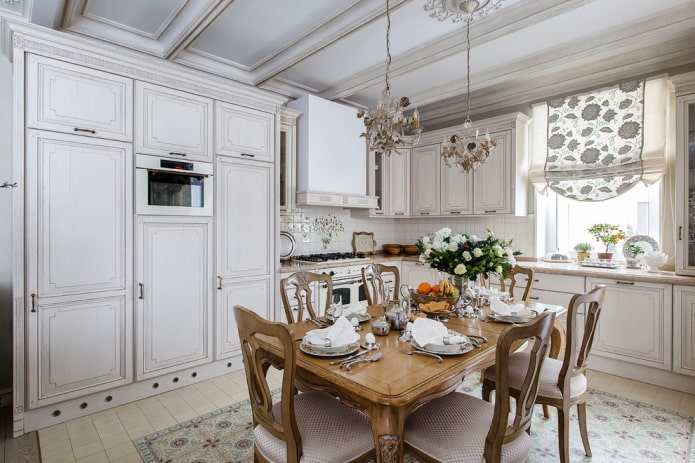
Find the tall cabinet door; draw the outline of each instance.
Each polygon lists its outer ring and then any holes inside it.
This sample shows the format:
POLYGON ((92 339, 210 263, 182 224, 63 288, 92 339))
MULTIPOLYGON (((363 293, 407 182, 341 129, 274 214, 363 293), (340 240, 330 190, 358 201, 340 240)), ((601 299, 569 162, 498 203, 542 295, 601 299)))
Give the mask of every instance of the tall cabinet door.
POLYGON ((387 173, 384 183, 387 193, 386 204, 388 215, 395 216, 405 216, 410 215, 411 206, 410 199, 410 171, 411 149, 400 149, 397 153, 385 158, 384 167, 387 173))
POLYGON ((676 227, 677 233, 676 248, 676 273, 683 275, 695 275, 695 93, 677 97, 677 119, 676 127, 677 131, 676 208, 676 227))
POLYGON ((441 215, 473 214, 473 173, 466 173, 461 171, 460 167, 454 166, 448 166, 442 161, 441 166, 441 215))
POLYGON ((26 195, 26 299, 29 305, 26 319, 28 359, 29 399, 31 406, 38 406, 127 383, 132 380, 131 346, 132 270, 128 264, 132 257, 132 152, 129 144, 40 131, 27 131, 26 195))
POLYGON ((412 216, 438 215, 440 210, 440 194, 439 181, 441 158, 439 151, 439 144, 413 148, 412 153, 411 171, 412 171, 411 181, 412 195, 412 216))
POLYGON ((512 134, 511 129, 489 134, 497 143, 496 147, 484 164, 480 166, 475 173, 474 192, 474 214, 509 214, 513 212, 513 193, 516 163, 512 151, 512 134))
POLYGON ((238 331, 233 309, 234 305, 239 305, 255 312, 260 316, 266 319, 270 319, 271 283, 271 278, 261 278, 257 279, 231 282, 226 282, 218 287, 217 296, 216 329, 217 333, 216 350, 216 359, 227 358, 241 353, 238 331))
POLYGON ((138 380, 209 362, 212 357, 212 218, 164 217, 139 216, 137 224, 137 332, 136 373, 138 380))

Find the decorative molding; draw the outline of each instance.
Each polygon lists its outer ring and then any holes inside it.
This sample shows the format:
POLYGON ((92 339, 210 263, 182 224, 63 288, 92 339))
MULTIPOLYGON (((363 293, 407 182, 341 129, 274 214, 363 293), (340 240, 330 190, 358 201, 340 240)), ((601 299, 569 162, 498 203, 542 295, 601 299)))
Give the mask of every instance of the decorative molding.
POLYGON ((20 34, 15 34, 13 38, 13 47, 17 49, 23 50, 25 47, 25 39, 24 35, 20 34))
POLYGON ((393 435, 381 435, 378 437, 379 445, 378 449, 380 456, 379 462, 387 463, 396 463, 400 460, 401 440, 399 436, 393 435))
POLYGON ((89 11, 90 4, 94 0, 87 0, 82 4, 84 5, 81 11, 81 15, 92 20, 106 24, 107 26, 116 28, 142 36, 150 39, 157 40, 170 25, 179 13, 184 7, 188 0, 179 0, 179 4, 173 9, 169 15, 160 25, 157 31, 150 33, 125 25, 91 13, 89 11))

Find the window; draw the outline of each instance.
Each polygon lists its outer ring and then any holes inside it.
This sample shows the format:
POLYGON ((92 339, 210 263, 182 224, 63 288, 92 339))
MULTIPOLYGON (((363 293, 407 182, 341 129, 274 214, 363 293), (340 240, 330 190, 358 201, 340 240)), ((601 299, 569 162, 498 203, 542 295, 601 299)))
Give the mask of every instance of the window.
MULTIPOLYGON (((605 251, 604 244, 596 241, 594 237, 587 232, 588 228, 597 223, 605 223, 616 224, 626 231, 628 236, 637 235, 648 235, 658 240, 660 233, 660 203, 661 181, 649 186, 639 183, 624 194, 608 200, 599 202, 570 200, 550 191, 547 196, 538 195, 539 241, 539 255, 543 256, 553 251, 572 252, 575 245, 581 242, 588 242, 594 245, 594 251, 605 251)), ((616 252, 619 259, 622 255, 621 245, 611 251, 616 252)))

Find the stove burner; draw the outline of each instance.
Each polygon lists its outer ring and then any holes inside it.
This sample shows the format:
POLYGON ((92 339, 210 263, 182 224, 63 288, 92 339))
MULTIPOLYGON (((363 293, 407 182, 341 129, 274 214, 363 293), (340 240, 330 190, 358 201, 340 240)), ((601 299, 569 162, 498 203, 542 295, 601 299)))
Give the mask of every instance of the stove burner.
POLYGON ((302 262, 318 263, 327 262, 331 262, 353 260, 362 260, 367 259, 363 253, 352 253, 346 252, 344 253, 330 253, 318 254, 302 255, 295 257, 295 261, 302 262))

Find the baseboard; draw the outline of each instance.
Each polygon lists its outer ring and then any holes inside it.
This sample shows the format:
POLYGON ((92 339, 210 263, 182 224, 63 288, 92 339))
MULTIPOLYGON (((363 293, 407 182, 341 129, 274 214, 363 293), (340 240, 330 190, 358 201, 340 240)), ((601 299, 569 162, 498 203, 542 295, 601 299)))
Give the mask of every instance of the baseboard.
POLYGON ((589 369, 598 371, 646 383, 691 394, 695 394, 695 377, 678 374, 668 370, 664 370, 607 358, 592 355, 589 359, 589 369))
POLYGON ((12 390, 8 388, 9 389, 0 390, 0 408, 2 407, 11 406, 12 402, 12 390))

